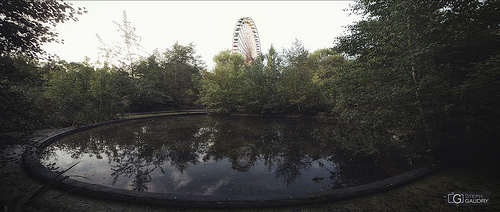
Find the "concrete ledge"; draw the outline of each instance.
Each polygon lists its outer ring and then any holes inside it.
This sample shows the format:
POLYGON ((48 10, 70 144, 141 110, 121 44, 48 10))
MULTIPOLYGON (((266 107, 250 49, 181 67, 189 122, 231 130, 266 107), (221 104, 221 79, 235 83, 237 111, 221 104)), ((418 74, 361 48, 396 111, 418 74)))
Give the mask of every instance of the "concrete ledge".
MULTIPOLYGON (((311 204, 315 203, 328 202, 365 195, 378 192, 399 186, 431 173, 446 165, 443 163, 436 163, 424 166, 393 177, 367 184, 346 188, 330 190, 317 191, 316 194, 305 193, 270 196, 255 196, 197 195, 185 195, 158 193, 144 192, 113 188, 101 185, 88 183, 75 180, 70 178, 66 179, 56 187, 66 190, 77 189, 74 192, 99 198, 148 204, 171 206, 215 208, 230 208, 253 207, 276 206, 311 204)), ((203 113, 171 114, 143 117, 105 122, 73 129, 61 132, 40 140, 35 146, 28 147, 23 154, 23 165, 28 172, 34 176, 46 182, 57 176, 57 174, 51 171, 41 164, 38 158, 43 149, 52 143, 65 136, 71 134, 89 129, 111 124, 135 120, 142 120, 151 119, 169 116, 177 116, 196 115, 207 114, 203 113)))

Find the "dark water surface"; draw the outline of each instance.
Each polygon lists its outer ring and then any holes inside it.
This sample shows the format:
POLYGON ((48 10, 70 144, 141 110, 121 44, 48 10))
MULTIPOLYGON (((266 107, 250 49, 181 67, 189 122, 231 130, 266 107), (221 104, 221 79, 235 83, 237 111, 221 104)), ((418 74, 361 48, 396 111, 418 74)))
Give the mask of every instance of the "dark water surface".
POLYGON ((350 155, 341 150, 335 141, 341 133, 334 123, 308 119, 198 115, 194 116, 176 116, 139 121, 133 121, 96 128, 67 136, 47 147, 39 160, 50 169, 60 171, 81 160, 81 162, 65 174, 76 180, 123 189, 150 192, 189 195, 257 196, 262 195, 267 197, 302 194, 319 195, 325 190, 359 185, 383 179, 392 175, 363 157, 350 155))

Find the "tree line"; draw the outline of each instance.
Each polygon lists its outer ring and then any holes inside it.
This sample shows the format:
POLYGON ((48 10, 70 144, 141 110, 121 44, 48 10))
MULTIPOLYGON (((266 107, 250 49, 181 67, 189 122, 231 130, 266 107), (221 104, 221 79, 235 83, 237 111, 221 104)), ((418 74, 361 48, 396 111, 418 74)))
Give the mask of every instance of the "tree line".
POLYGON ((116 119, 125 113, 134 112, 144 112, 162 110, 178 110, 195 107, 195 103, 198 93, 196 83, 200 77, 200 71, 199 60, 194 57, 195 50, 193 45, 183 46, 176 43, 170 48, 161 53, 157 51, 147 57, 134 62, 131 70, 118 66, 105 65, 101 67, 84 62, 68 62, 61 60, 57 60, 41 63, 29 57, 19 56, 3 59, 2 100, 3 113, 2 122, 2 131, 39 128, 89 124, 116 119))
POLYGON ((279 54, 272 45, 267 53, 259 55, 252 63, 246 63, 243 55, 229 51, 223 51, 214 57, 215 66, 212 71, 203 71, 201 81, 200 98, 198 102, 215 112, 224 113, 250 113, 275 115, 280 114, 303 114, 314 115, 327 112, 332 103, 332 93, 329 85, 336 72, 345 62, 345 58, 331 49, 320 49, 310 54, 300 41, 296 40, 290 49, 285 49, 279 54))
MULTIPOLYGON (((87 62, 72 63, 56 60, 40 63, 35 56, 39 48, 27 48, 27 43, 14 41, 2 49, 1 66, 2 132, 45 125, 56 126, 85 124, 114 119, 127 112, 181 109, 203 106, 216 113, 297 114, 328 116, 357 128, 373 132, 384 139, 360 148, 367 152, 383 152, 388 149, 399 151, 408 158, 417 158, 421 155, 429 155, 443 149, 467 150, 470 145, 492 151, 498 150, 499 112, 500 14, 498 10, 500 3, 495 0, 457 1, 453 0, 431 1, 411 0, 407 1, 369 0, 357 0, 349 10, 364 17, 348 27, 346 35, 338 37, 332 47, 310 52, 297 39, 290 48, 279 52, 273 46, 251 63, 246 63, 243 55, 224 50, 214 57, 215 67, 207 71, 196 53, 194 44, 184 46, 177 43, 163 52, 155 51, 147 57, 133 59, 132 47, 136 47, 134 29, 124 16, 123 25, 117 24, 123 32, 125 46, 118 51, 103 47, 107 60, 99 65, 92 65, 87 62)), ((71 10, 65 14, 67 20, 75 14, 81 10, 71 10)), ((2 32, 2 42, 12 40, 2 32)), ((52 39, 56 35, 44 34, 52 39)), ((48 40, 38 36, 40 42, 48 40)))

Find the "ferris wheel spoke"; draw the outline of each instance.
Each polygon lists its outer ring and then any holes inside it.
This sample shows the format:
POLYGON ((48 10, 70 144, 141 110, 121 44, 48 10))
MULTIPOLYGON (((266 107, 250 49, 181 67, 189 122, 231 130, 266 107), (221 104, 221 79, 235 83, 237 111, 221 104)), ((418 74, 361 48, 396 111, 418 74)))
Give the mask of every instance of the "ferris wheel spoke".
POLYGON ((260 52, 261 48, 260 44, 260 40, 257 28, 253 20, 249 17, 245 17, 238 19, 234 29, 232 45, 234 51, 238 51, 243 54, 246 58, 246 63, 252 62, 257 56, 260 52))

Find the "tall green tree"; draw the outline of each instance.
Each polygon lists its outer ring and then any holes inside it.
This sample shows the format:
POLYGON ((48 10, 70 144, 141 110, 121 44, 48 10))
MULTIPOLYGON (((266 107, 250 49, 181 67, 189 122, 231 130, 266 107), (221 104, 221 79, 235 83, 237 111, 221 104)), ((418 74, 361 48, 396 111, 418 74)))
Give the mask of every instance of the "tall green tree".
POLYGON ((242 67, 243 74, 242 72, 243 83, 241 89, 241 91, 238 95, 242 96, 242 107, 240 110, 247 113, 261 113, 263 110, 263 105, 266 100, 266 92, 268 87, 264 70, 263 56, 259 55, 253 62, 242 67))
POLYGON ((358 0, 352 9, 356 13, 363 15, 364 19, 348 27, 350 34, 338 38, 337 49, 356 58, 342 69, 340 78, 334 81, 334 86, 338 98, 337 112, 345 117, 365 122, 380 130, 393 133, 404 146, 413 146, 420 150, 429 152, 439 146, 439 142, 451 134, 467 132, 468 124, 464 122, 463 95, 469 92, 460 89, 464 82, 468 80, 472 73, 477 73, 476 63, 483 61, 498 53, 499 46, 498 1, 421 1, 417 0, 403 1, 369 0, 358 0))
POLYGON ((331 82, 338 74, 338 70, 345 62, 345 58, 341 55, 336 52, 331 48, 326 48, 317 50, 310 54, 307 60, 308 67, 308 71, 310 71, 313 76, 313 82, 318 85, 321 91, 322 99, 324 99, 325 103, 331 107, 334 103, 334 94, 330 91, 332 91, 331 82))
POLYGON ((170 109, 172 103, 171 84, 171 77, 170 75, 162 64, 164 61, 163 55, 156 49, 148 58, 136 62, 132 73, 134 77, 134 84, 136 88, 136 92, 132 101, 131 108, 132 112, 138 112, 170 109))
POLYGON ((163 110, 178 109, 183 109, 195 106, 199 91, 199 82, 201 75, 201 71, 203 68, 203 63, 196 54, 195 45, 191 44, 184 46, 176 43, 170 48, 161 53, 156 49, 147 59, 142 59, 135 63, 132 73, 136 82, 137 89, 136 98, 133 104, 133 111, 139 111, 163 110))
POLYGON ((204 71, 202 74, 203 77, 201 82, 202 86, 202 89, 200 93, 200 103, 217 112, 225 113, 234 112, 241 108, 242 108, 242 99, 241 93, 243 82, 243 75, 242 68, 245 63, 245 58, 240 54, 231 52, 230 50, 219 52, 219 54, 213 57, 216 64, 212 72, 204 71))
POLYGON ((309 69, 313 74, 316 81, 321 81, 323 85, 325 81, 334 77, 336 69, 337 69, 345 62, 345 58, 330 48, 324 48, 315 51, 309 55, 308 60, 309 69))
POLYGON ((51 27, 69 20, 78 21, 76 15, 81 15, 86 12, 85 8, 73 8, 70 3, 53 0, 44 1, 18 0, 6 0, 0 2, 0 25, 2 29, 0 32, 0 56, 3 57, 13 54, 17 54, 21 53, 29 56, 39 58, 44 52, 41 47, 43 43, 52 42, 61 42, 57 38, 57 33, 53 31, 51 27))
POLYGON ((43 102, 40 97, 42 81, 37 59, 47 58, 51 59, 42 48, 43 43, 56 42, 61 42, 62 40, 57 39, 57 33, 52 31, 52 27, 69 20, 78 21, 76 16, 87 12, 82 8, 74 9, 70 3, 55 0, 43 1, 17 0, 15 1, 10 0, 0 1, 0 97, 2 100, 0 104, 0 131, 6 131, 32 129, 39 126, 43 121, 40 112, 41 106, 36 104, 43 102))
POLYGON ((319 87, 312 82, 313 77, 312 73, 308 71, 307 60, 309 53, 299 40, 295 40, 290 49, 284 51, 285 65, 281 77, 280 84, 282 91, 282 96, 284 99, 285 105, 291 109, 301 113, 308 110, 313 111, 317 109, 313 109, 321 104, 322 104, 319 94, 319 87))
POLYGON ((263 106, 263 113, 267 113, 272 114, 279 113, 283 110, 281 106, 281 94, 280 81, 283 70, 283 59, 272 45, 266 55, 264 55, 265 59, 264 75, 265 79, 265 91, 263 91, 264 97, 263 106))
POLYGON ((91 74, 93 75, 90 82, 90 95, 93 106, 91 113, 93 117, 94 122, 116 119, 119 115, 129 111, 132 97, 135 91, 132 80, 129 76, 127 72, 119 69, 110 68, 109 66, 94 69, 96 70, 91 74))
POLYGON ((249 113, 272 114, 284 113, 283 99, 281 94, 280 81, 282 70, 283 70, 282 63, 283 58, 278 54, 272 45, 271 46, 268 53, 259 55, 253 63, 243 66, 243 83, 241 92, 243 108, 241 112, 249 113))
POLYGON ((196 83, 200 78, 200 72, 203 66, 203 62, 200 60, 200 56, 196 55, 195 45, 191 42, 188 46, 183 46, 176 42, 171 48, 166 50, 164 53, 165 60, 163 64, 171 76, 172 96, 174 103, 174 107, 177 109, 184 109, 190 106, 193 106, 199 92, 196 83))

